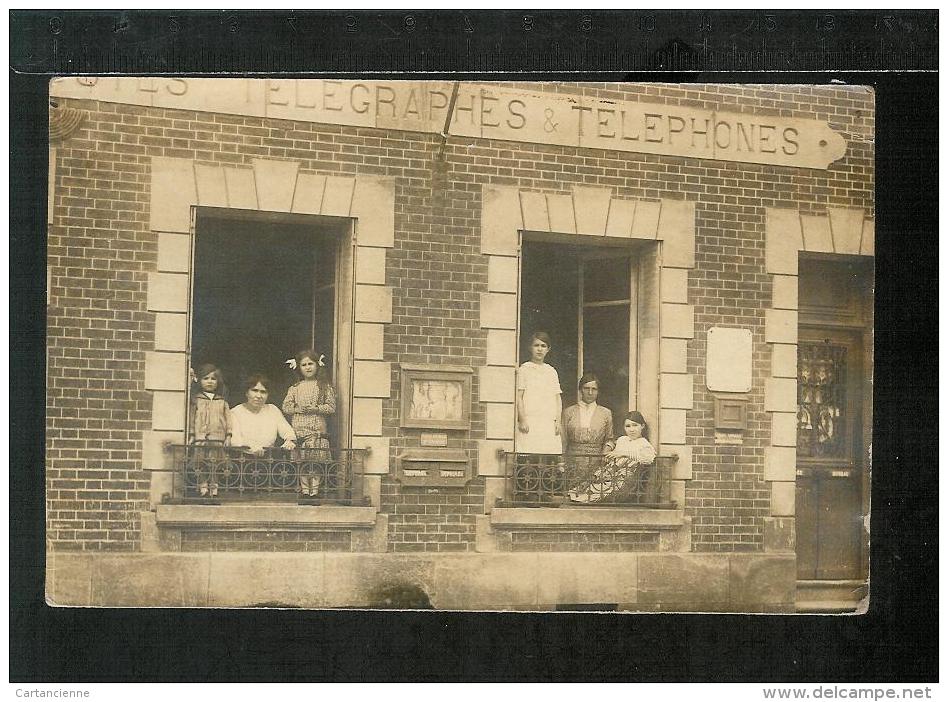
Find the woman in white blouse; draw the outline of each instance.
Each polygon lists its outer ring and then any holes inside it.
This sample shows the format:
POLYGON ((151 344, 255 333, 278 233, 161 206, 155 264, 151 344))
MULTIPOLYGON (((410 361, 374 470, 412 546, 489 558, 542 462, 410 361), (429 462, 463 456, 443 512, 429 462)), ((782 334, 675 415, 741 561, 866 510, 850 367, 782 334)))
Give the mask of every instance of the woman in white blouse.
POLYGON ((245 447, 254 455, 263 455, 265 448, 273 446, 278 437, 283 440, 282 448, 289 450, 296 449, 296 434, 280 410, 275 405, 267 404, 269 380, 264 375, 256 374, 249 377, 245 384, 246 392, 246 401, 230 410, 233 424, 232 446, 245 447))

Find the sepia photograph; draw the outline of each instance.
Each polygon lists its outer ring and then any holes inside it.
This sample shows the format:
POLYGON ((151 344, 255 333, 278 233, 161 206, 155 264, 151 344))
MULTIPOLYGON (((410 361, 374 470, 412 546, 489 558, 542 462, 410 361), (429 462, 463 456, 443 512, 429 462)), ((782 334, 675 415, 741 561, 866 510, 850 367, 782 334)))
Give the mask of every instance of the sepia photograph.
POLYGON ((69 76, 49 82, 49 136, 46 376, 46 602, 55 607, 341 608, 551 612, 558 611, 860 615, 869 609, 875 269, 875 93, 868 85, 303 79, 69 76))

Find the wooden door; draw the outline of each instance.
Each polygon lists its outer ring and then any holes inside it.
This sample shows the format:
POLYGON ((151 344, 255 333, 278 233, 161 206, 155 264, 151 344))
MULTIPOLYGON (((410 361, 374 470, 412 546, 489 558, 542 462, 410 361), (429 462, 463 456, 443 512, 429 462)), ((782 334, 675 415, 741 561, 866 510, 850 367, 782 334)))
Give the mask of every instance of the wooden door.
POLYGON ((862 334, 858 332, 828 328, 803 328, 800 332, 798 351, 797 481, 796 486, 797 546, 798 580, 842 580, 863 578, 863 491, 864 487, 862 394, 863 364, 862 334))

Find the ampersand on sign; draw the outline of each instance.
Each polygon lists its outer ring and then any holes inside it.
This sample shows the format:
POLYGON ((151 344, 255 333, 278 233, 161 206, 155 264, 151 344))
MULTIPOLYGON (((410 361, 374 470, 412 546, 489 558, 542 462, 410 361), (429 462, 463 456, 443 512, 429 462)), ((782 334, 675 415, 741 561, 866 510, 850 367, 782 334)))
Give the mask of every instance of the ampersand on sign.
POLYGON ((554 112, 552 108, 547 108, 544 110, 545 120, 544 129, 547 133, 551 133, 557 130, 558 123, 553 121, 554 112))

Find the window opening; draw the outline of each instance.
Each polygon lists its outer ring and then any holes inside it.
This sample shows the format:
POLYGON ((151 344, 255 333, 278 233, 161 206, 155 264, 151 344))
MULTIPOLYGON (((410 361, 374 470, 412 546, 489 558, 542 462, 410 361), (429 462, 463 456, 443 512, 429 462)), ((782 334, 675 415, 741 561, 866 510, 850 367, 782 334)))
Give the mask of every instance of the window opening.
POLYGON ((296 374, 285 362, 299 351, 311 347, 324 356, 327 368, 334 369, 336 264, 338 238, 332 228, 302 218, 281 221, 272 218, 199 214, 195 226, 194 279, 192 298, 191 367, 210 362, 222 369, 227 385, 227 399, 231 407, 245 401, 240 385, 249 374, 261 371, 271 379, 269 403, 280 405, 288 387, 296 381, 296 374))
POLYGON ((583 373, 592 372, 600 378, 599 403, 612 411, 617 430, 621 429, 623 417, 636 402, 637 388, 635 369, 637 362, 637 253, 627 247, 582 246, 525 240, 522 247, 521 299, 519 337, 520 361, 529 360, 530 335, 536 330, 545 330, 550 334, 553 348, 546 361, 557 370, 563 392, 563 407, 577 402, 577 384, 583 373))

